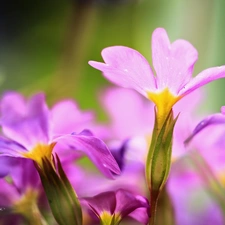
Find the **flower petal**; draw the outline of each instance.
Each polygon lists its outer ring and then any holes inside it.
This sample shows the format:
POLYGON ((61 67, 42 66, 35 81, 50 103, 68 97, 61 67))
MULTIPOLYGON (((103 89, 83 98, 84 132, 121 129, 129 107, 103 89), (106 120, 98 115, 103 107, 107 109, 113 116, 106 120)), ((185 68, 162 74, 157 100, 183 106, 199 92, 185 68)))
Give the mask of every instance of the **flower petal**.
MULTIPOLYGON (((126 190, 122 189, 118 189, 117 191, 110 191, 101 193, 92 197, 84 198, 83 197, 82 201, 85 202, 88 207, 99 215, 100 215, 104 212, 107 212, 111 214, 119 215, 122 219, 134 211, 139 208, 148 208, 149 206, 147 199, 143 197, 138 195, 134 195, 134 194, 126 190)), ((138 215, 137 213, 133 215, 134 220, 138 215)), ((147 212, 146 210, 146 217, 148 217, 147 212)))
POLYGON ((142 224, 143 224, 147 225, 149 221, 148 210, 149 212, 148 208, 137 208, 137 209, 133 211, 133 212, 129 214, 129 218, 130 217, 139 222, 142 224))
POLYGON ((0 137, 0 157, 5 156, 15 157, 19 157, 23 158, 23 155, 20 153, 27 152, 26 148, 23 148, 25 147, 16 142, 1 136, 0 137))
POLYGON ((14 164, 10 174, 12 178, 14 184, 17 188, 17 190, 21 193, 25 193, 27 189, 27 188, 38 189, 39 189, 40 192, 40 187, 41 185, 39 176, 32 160, 24 158, 17 158, 17 162, 14 164))
POLYGON ((168 181, 168 188, 174 207, 175 214, 176 218, 176 225, 205 225, 207 220, 207 224, 216 224, 220 225, 224 224, 223 218, 223 214, 218 204, 215 199, 210 194, 209 187, 205 185, 202 179, 199 175, 197 171, 193 170, 190 166, 190 162, 186 161, 188 160, 184 158, 178 162, 172 165, 170 177, 168 181))
POLYGON ((158 28, 153 32, 152 39, 152 53, 153 65, 156 72, 157 80, 157 85, 158 89, 162 90, 167 87, 168 87, 171 92, 176 95, 181 87, 183 87, 191 78, 192 73, 194 65, 198 57, 198 54, 195 48, 188 42, 184 40, 177 40, 171 44, 170 43, 168 36, 166 32, 163 28, 158 28))
POLYGON ((1 102, 1 114, 0 123, 2 127, 4 134, 10 138, 22 144, 28 149, 32 148, 37 142, 44 142, 44 143, 48 142, 48 109, 45 103, 45 98, 42 93, 34 95, 30 100, 26 103, 22 95, 15 92, 9 92, 4 94, 1 102))
POLYGON ((109 192, 104 192, 99 194, 92 197, 90 197, 82 198, 81 201, 83 203, 100 216, 103 212, 107 212, 113 215, 115 210, 116 204, 116 200, 115 193, 112 191, 107 191, 109 192))
POLYGON ((17 189, 17 187, 11 184, 4 179, 0 179, 0 185, 1 189, 0 194, 0 207, 11 207, 14 202, 19 199, 20 195, 17 189))
POLYGON ((74 131, 75 130, 80 130, 78 131, 85 129, 92 121, 94 117, 93 118, 93 113, 89 111, 85 112, 83 112, 80 110, 75 102, 71 100, 65 100, 60 102, 53 106, 51 110, 52 129, 54 134, 61 133, 70 133, 74 131))
POLYGON ((112 133, 110 138, 114 138, 118 139, 123 140, 132 136, 137 135, 144 134, 152 132, 154 119, 152 115, 154 114, 154 104, 150 101, 144 98, 134 91, 133 90, 129 90, 122 88, 111 88, 102 93, 102 99, 103 103, 110 117, 111 123, 111 127, 112 133))
POLYGON ((224 124, 225 126, 225 115, 220 113, 216 113, 218 114, 214 114, 207 117, 205 119, 198 123, 191 135, 189 136, 185 142, 186 144, 190 142, 196 135, 204 129, 211 125, 222 124, 224 124))
POLYGON ((136 209, 139 208, 147 208, 149 207, 148 200, 145 198, 139 195, 135 195, 123 189, 120 189, 116 191, 116 201, 117 201, 115 213, 120 213, 123 219, 125 217, 136 209))
POLYGON ((147 97, 146 91, 154 91, 156 87, 154 75, 150 66, 147 60, 137 51, 133 49, 127 47, 119 46, 114 46, 106 48, 102 51, 102 56, 105 62, 106 63, 102 63, 91 61, 89 63, 91 66, 103 72, 103 75, 112 82, 120 86, 128 88, 134 89, 146 97, 147 97))
POLYGON ((225 77, 225 66, 219 66, 221 67, 216 67, 210 68, 205 70, 200 73, 195 77, 188 83, 179 91, 179 95, 183 96, 188 94, 198 88, 208 83, 218 79, 223 78, 225 77))
POLYGON ((69 135, 63 135, 58 137, 54 140, 52 140, 58 142, 56 141, 62 142, 67 145, 70 149, 74 149, 85 153, 94 163, 99 169, 102 172, 109 178, 113 178, 112 172, 116 174, 120 174, 120 169, 116 161, 109 150, 108 149, 104 142, 97 138, 93 136, 92 136, 90 132, 84 130, 84 131, 78 134, 73 133, 69 135))
POLYGON ((9 174, 12 169, 12 168, 15 164, 17 160, 16 159, 11 157, 1 156, 0 159, 0 178, 4 177, 9 174))

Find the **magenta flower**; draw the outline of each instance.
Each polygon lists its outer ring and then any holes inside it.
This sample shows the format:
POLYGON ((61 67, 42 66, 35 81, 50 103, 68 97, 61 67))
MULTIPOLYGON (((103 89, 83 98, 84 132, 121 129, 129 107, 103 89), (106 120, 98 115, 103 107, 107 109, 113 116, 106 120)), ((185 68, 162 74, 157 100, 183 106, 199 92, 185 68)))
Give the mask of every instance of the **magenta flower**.
POLYGON ((199 122, 188 139, 185 141, 186 143, 190 142, 192 138, 194 138, 197 134, 205 129, 210 126, 215 125, 219 125, 224 124, 225 127, 225 106, 224 106, 222 107, 221 108, 221 113, 218 113, 210 115, 199 122))
POLYGON ((60 132, 60 124, 64 125, 68 124, 69 119, 73 125, 75 120, 76 119, 71 120, 71 111, 69 112, 67 117, 63 114, 64 110, 58 106, 52 111, 49 110, 45 102, 45 98, 43 94, 37 94, 31 97, 31 99, 26 102, 23 96, 14 92, 8 92, 3 97, 1 101, 1 114, 0 123, 3 132, 6 137, 0 135, 0 152, 1 156, 19 157, 32 159, 42 167, 42 159, 45 157, 51 161, 52 152, 55 145, 59 143, 67 149, 78 150, 88 155, 89 157, 103 173, 109 177, 112 177, 111 171, 117 174, 119 173, 119 168, 114 158, 103 141, 93 136, 91 132, 87 130, 77 133, 72 132, 68 133, 64 133, 65 129, 65 125, 60 132), (63 123, 60 121, 67 121, 67 122, 63 123), (55 125, 59 123, 59 127, 55 125), (62 116, 60 117, 60 112, 62 116))
POLYGON ((110 191, 99 194, 95 196, 91 197, 82 198, 82 201, 87 208, 98 217, 102 224, 111 224, 111 221, 113 221, 113 224, 119 224, 121 220, 127 216, 132 213, 131 217, 147 225, 148 217, 147 210, 149 207, 148 200, 141 196, 132 194, 132 193, 123 189, 120 189, 116 191, 110 191), (135 211, 138 209, 143 209, 141 210, 135 211))
POLYGON ((171 197, 174 208, 175 213, 176 225, 196 225, 215 224, 221 225, 224 224, 223 214, 221 209, 218 203, 213 197, 208 190, 208 184, 199 176, 198 172, 190 166, 190 163, 187 159, 183 158, 172 165, 170 176, 167 186, 171 197))
POLYGON ((163 28, 158 28, 153 32, 152 39, 152 58, 155 74, 154 73, 146 59, 141 54, 135 50, 124 46, 116 46, 105 48, 102 52, 102 56, 105 62, 105 63, 90 61, 89 64, 93 67, 103 72, 104 76, 115 84, 128 88, 134 89, 152 101, 157 105, 159 116, 167 115, 175 103, 184 96, 190 93, 196 89, 214 80, 225 77, 225 66, 210 68, 203 71, 192 79, 193 68, 198 56, 196 49, 188 42, 184 40, 177 40, 171 44, 166 32, 163 28))
POLYGON ((16 164, 17 166, 17 160, 16 158, 8 157, 0 157, 0 163, 1 167, 0 172, 0 178, 2 178, 6 176, 12 171, 13 171, 13 168, 16 164))
POLYGON ((224 183, 224 179, 225 163, 224 165, 225 157, 225 143, 224 139, 225 133, 225 118, 224 105, 221 109, 221 113, 216 113, 208 116, 198 123, 191 135, 187 138, 186 143, 190 149, 197 149, 198 151, 209 166, 217 178, 221 183, 224 183))
MULTIPOLYGON (((37 211, 38 213, 37 205, 41 198, 44 197, 43 193, 43 189, 42 189, 40 180, 37 172, 32 161, 19 158, 16 163, 10 162, 12 169, 8 177, 10 177, 11 182, 9 182, 5 179, 0 179, 0 187, 1 185, 0 194, 0 207, 1 209, 0 224, 21 224, 22 217, 26 218, 29 222, 33 217, 36 212, 36 219, 38 218, 37 211)), ((4 163, 4 159, 8 161, 3 166, 9 165, 9 159, 6 157, 1 157, 1 163, 4 163)), ((42 207, 47 208, 42 201, 42 207)))

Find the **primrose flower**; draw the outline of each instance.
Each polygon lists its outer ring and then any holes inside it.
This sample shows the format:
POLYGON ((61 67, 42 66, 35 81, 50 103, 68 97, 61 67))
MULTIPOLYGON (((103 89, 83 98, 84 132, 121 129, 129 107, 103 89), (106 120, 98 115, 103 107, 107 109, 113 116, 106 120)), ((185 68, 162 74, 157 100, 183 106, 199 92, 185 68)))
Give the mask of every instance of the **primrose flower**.
POLYGON ((98 217, 102 224, 108 225, 111 224, 120 224, 121 220, 133 213, 131 216, 138 221, 143 222, 141 223, 147 224, 148 219, 147 208, 149 208, 148 200, 141 196, 132 194, 132 193, 123 189, 120 189, 116 191, 110 191, 101 193, 95 196, 91 197, 82 198, 82 201, 85 206, 94 213, 94 215, 98 217), (137 210, 141 208, 143 210, 137 210))
MULTIPOLYGON (((210 217, 216 221, 213 221, 208 218, 209 223, 216 224, 224 224, 224 217, 222 216, 224 213, 224 207, 225 197, 224 193, 225 181, 224 177, 225 167, 224 163, 225 155, 224 149, 225 147, 224 137, 225 133, 225 118, 224 105, 221 109, 221 113, 216 113, 208 116, 198 123, 192 133, 185 142, 189 149, 190 149, 189 154, 192 160, 192 162, 197 169, 196 174, 207 189, 207 191, 210 195, 211 199, 208 203, 204 203, 203 212, 205 217, 210 214, 213 215, 210 217), (211 209, 208 207, 209 205, 211 205, 211 209), (208 211, 206 213, 206 208, 208 211)), ((195 224, 201 224, 200 222, 195 224)))
MULTIPOLYGON (((68 149, 78 150, 88 155, 89 157, 104 174, 109 177, 112 177, 111 171, 117 174, 119 173, 119 168, 114 158, 103 141, 93 136, 91 132, 86 129, 79 133, 72 132, 68 133, 62 132, 66 129, 64 125, 60 134, 60 124, 62 125, 68 124, 68 122, 62 123, 62 121, 68 121, 75 122, 71 118, 70 112, 67 112, 68 116, 66 117, 63 112, 66 112, 58 105, 53 111, 49 110, 45 102, 44 94, 40 93, 33 96, 26 102, 23 96, 15 92, 9 92, 2 96, 1 105, 1 112, 0 125, 5 136, 0 136, 0 156, 21 157, 31 159, 37 163, 42 169, 43 165, 42 162, 45 157, 51 162, 51 159, 54 146, 59 143, 68 149)), ((60 105, 63 107, 64 104, 60 105)))
POLYGON ((165 119, 168 114, 175 103, 183 97, 198 88, 214 80, 225 77, 225 66, 210 68, 203 71, 194 78, 192 76, 194 65, 198 57, 198 54, 195 48, 187 41, 179 39, 172 43, 171 44, 166 32, 163 28, 158 28, 153 32, 152 39, 152 58, 155 75, 146 59, 137 51, 128 47, 120 46, 114 46, 103 49, 102 54, 105 63, 90 61, 89 64, 93 67, 103 72, 103 75, 112 82, 123 87, 134 89, 156 104, 158 112, 158 116, 165 119))
MULTIPOLYGON (((170 176, 168 180, 167 187, 172 200, 173 205, 175 214, 176 225, 205 225, 207 220, 207 224, 216 224, 220 225, 224 224, 224 220, 222 211, 216 199, 212 196, 208 190, 208 183, 204 182, 202 178, 198 173, 199 168, 197 169, 193 168, 190 164, 190 158, 184 157, 173 164, 171 168, 170 176)), ((193 156, 196 157, 196 155, 193 156)))
MULTIPOLYGON (((26 160, 21 158, 17 160, 17 163, 10 163, 13 168, 7 177, 8 179, 0 178, 0 187, 1 185, 0 194, 0 207, 1 209, 0 224, 21 224, 22 217, 29 222, 34 222, 34 217, 37 223, 41 221, 38 221, 43 219, 40 213, 37 205, 43 195, 43 190, 41 187, 40 179, 32 161, 26 160)), ((6 169, 6 165, 10 165, 9 162, 10 157, 1 157, 1 163, 4 163, 4 159, 8 161, 3 165, 6 169)), ((43 203, 42 206, 43 209, 43 203)))
POLYGON ((186 141, 186 144, 189 144, 188 148, 197 149, 199 153, 206 163, 211 171, 223 187, 225 187, 225 180, 224 178, 225 166, 224 162, 225 158, 225 143, 224 139, 225 133, 225 116, 224 105, 221 109, 221 113, 216 113, 208 116, 199 122, 191 134, 186 141))
MULTIPOLYGON (((127 152, 127 158, 131 159, 132 158, 136 160, 139 159, 143 164, 152 136, 152 131, 154 124, 154 108, 153 103, 144 98, 139 95, 135 91, 122 88, 114 87, 115 88, 110 88, 103 92, 100 99, 104 108, 106 111, 109 118, 108 131, 110 134, 107 143, 110 148, 111 149, 121 145, 121 140, 123 143, 126 139, 130 149, 127 152)), ((179 118, 174 129, 174 135, 172 156, 173 160, 177 159, 181 156, 187 153, 186 149, 183 143, 187 137, 187 136, 191 134, 194 124, 193 119, 197 107, 203 96, 200 90, 196 90, 189 95, 180 100, 174 107, 175 114, 177 114, 181 111, 179 118), (188 108, 184 111, 181 110, 188 105, 188 108)))

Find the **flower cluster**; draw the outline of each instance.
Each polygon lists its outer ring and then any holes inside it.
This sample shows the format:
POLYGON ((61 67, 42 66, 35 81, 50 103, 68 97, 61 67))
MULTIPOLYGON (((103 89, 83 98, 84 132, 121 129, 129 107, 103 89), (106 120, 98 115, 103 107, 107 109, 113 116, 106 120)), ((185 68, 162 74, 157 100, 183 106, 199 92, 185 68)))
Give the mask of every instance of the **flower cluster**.
POLYGON ((66 99, 49 108, 42 93, 38 93, 27 99, 19 93, 10 91, 3 94, 0 101, 0 124, 1 128, 0 141, 0 223, 17 225, 26 223, 38 225, 52 224, 67 225, 71 224, 82 225, 152 224, 185 225, 225 224, 224 172, 225 168, 224 140, 225 128, 225 111, 223 106, 220 113, 211 115, 204 119, 196 126, 198 119, 195 113, 204 96, 198 88, 216 79, 225 78, 225 66, 209 68, 192 78, 193 68, 198 56, 195 48, 186 40, 177 40, 171 44, 164 28, 159 28, 154 31, 152 38, 152 57, 154 70, 140 53, 130 48, 121 46, 108 47, 101 52, 105 63, 90 61, 89 64, 102 72, 104 76, 115 84, 129 89, 115 87, 102 91, 100 103, 110 119, 105 123, 96 121, 93 111, 81 111, 74 100, 66 99))

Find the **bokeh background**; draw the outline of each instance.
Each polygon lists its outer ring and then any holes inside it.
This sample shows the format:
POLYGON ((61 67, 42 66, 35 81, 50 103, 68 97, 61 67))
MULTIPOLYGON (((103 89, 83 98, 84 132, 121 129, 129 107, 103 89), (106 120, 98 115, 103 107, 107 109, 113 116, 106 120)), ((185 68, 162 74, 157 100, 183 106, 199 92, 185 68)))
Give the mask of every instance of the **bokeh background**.
MULTIPOLYGON (((95 70, 88 65, 88 60, 102 60, 100 53, 103 48, 112 45, 125 45, 137 49, 151 62, 151 34, 156 27, 165 27, 171 40, 182 38, 191 42, 197 49, 199 53, 199 59, 195 67, 194 75, 206 68, 225 64, 225 0, 214 1, 210 0, 103 0, 49 0, 41 1, 35 0, 31 1, 27 0, 2 0, 0 10, 0 89, 1 93, 6 90, 18 90, 27 95, 43 90, 47 93, 47 99, 50 104, 66 97, 74 97, 83 109, 97 109, 99 119, 104 118, 104 114, 99 105, 97 99, 103 87, 111 85, 102 76, 99 71, 95 70)), ((221 105, 225 105, 225 80, 220 80, 208 85, 205 89, 206 102, 201 105, 201 109, 206 109, 211 112, 219 111, 221 105)))

